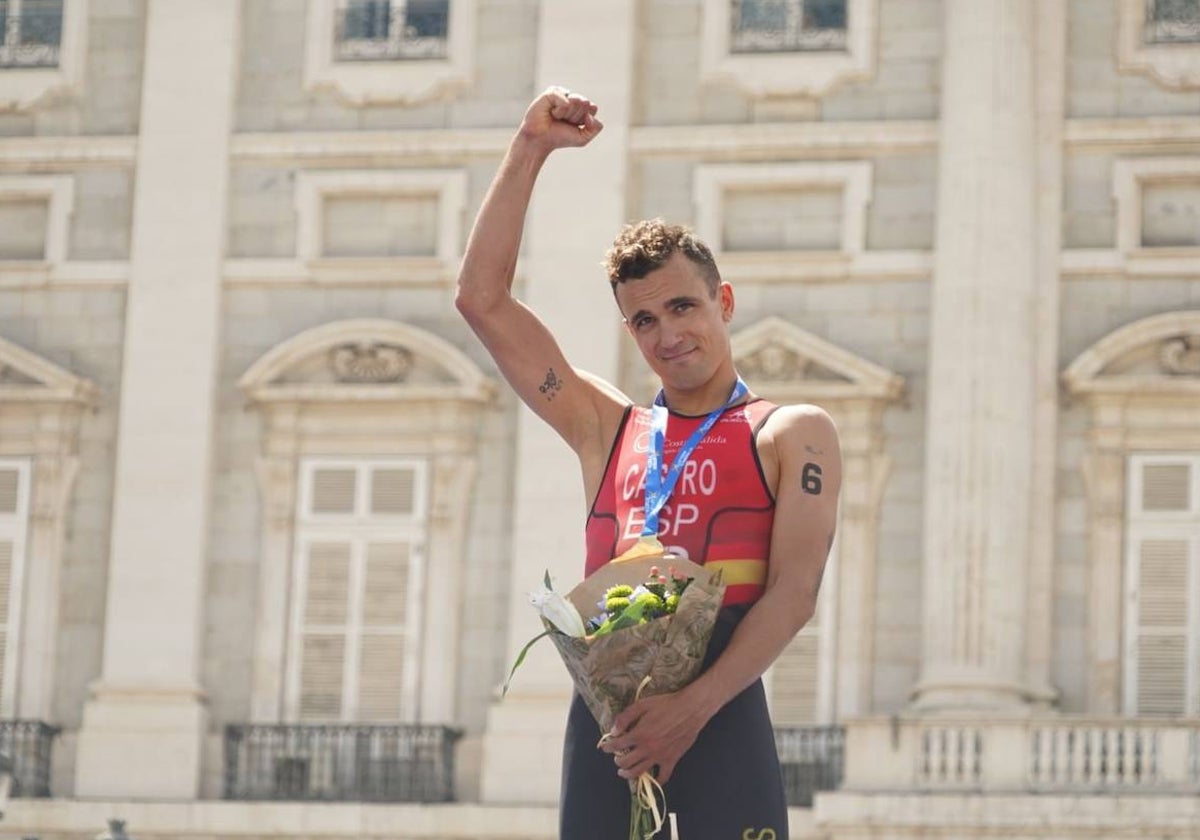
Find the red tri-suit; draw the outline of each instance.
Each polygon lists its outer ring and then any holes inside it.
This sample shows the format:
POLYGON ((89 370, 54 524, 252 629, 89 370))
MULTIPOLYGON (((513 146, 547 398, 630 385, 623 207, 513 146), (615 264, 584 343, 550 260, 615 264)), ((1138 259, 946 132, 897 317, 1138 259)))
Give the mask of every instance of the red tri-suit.
MULTIPOLYGON (((775 503, 765 481, 754 443, 758 431, 777 406, 757 399, 725 411, 694 451, 660 517, 659 538, 665 546, 707 567, 721 568, 727 586, 725 600, 710 641, 704 669, 722 654, 741 618, 764 591, 775 503)), ((756 681, 717 711, 682 758, 665 786, 668 810, 677 814, 680 837, 691 840, 742 840, 746 837, 788 839, 787 810, 775 742, 761 679, 756 681)), ((578 694, 571 704, 564 746, 560 840, 610 840, 628 835, 629 785, 617 775, 612 757, 596 748, 600 729, 578 694)), ((634 407, 626 411, 586 525, 587 575, 628 549, 642 535, 644 474, 651 414, 648 408, 634 407)), ((706 418, 671 414, 666 428, 663 462, 668 467, 685 440, 706 418)))
MULTIPOLYGON (((775 503, 765 481, 755 447, 757 431, 777 406, 757 398, 725 411, 694 450, 660 516, 658 536, 665 547, 697 563, 722 569, 727 587, 724 604, 751 604, 759 598, 765 584, 775 503)), ((642 534, 647 446, 651 438, 651 409, 635 406, 627 411, 609 457, 604 476, 586 523, 586 576, 631 547, 642 534)), ((670 413, 668 418, 662 462, 668 467, 686 439, 706 419, 670 413)))

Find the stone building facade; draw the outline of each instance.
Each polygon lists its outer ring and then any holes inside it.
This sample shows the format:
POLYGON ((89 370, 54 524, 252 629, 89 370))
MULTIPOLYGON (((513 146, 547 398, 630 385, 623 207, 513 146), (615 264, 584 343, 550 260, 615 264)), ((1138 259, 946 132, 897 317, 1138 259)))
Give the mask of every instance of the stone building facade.
POLYGON ((712 244, 737 296, 733 351, 752 386, 769 399, 820 403, 839 423, 846 468, 838 537, 818 614, 766 677, 777 725, 809 746, 786 759, 798 771, 843 768, 810 805, 791 809, 793 837, 1198 837, 1200 745, 1200 3, 1174 0, 8 0, 0 5, 0 743, 16 755, 19 792, 0 823, 0 836, 87 837, 118 816, 136 837, 554 837, 560 742, 569 688, 551 650, 535 650, 504 701, 497 693, 513 654, 538 628, 525 596, 547 570, 566 583, 580 575, 584 502, 571 453, 518 404, 453 308, 455 273, 473 217, 528 101, 549 83, 584 92, 600 103, 606 130, 589 149, 559 153, 546 167, 528 218, 516 285, 559 336, 569 359, 644 401, 654 386, 622 327, 597 263, 622 222, 657 215, 691 224, 712 244))

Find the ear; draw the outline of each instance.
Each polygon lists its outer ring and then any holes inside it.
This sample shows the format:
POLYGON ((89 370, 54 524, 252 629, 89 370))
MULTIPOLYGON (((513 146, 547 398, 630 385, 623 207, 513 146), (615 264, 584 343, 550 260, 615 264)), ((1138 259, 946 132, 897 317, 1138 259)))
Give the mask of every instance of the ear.
POLYGON ((718 293, 721 307, 723 320, 727 323, 731 321, 734 313, 735 305, 734 293, 730 283, 722 281, 719 287, 718 293))

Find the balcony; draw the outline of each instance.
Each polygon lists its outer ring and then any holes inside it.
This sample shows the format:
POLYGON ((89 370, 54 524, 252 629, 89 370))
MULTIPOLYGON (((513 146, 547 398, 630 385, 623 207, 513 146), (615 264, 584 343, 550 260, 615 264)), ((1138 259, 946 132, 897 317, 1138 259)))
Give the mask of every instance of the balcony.
POLYGON ((59 66, 63 24, 63 0, 4 0, 0 5, 0 69, 52 68, 59 66))
POLYGON ((823 727, 775 728, 776 745, 780 761, 787 804, 796 807, 812 807, 814 792, 836 790, 841 784, 844 772, 845 728, 831 726, 823 727))
POLYGON ((434 803, 454 801, 454 746, 462 732, 445 726, 331 724, 327 725, 231 725, 226 727, 224 798, 232 800, 259 800, 434 803))
POLYGON ((52 743, 61 730, 43 722, 34 720, 1 720, 0 725, 0 753, 11 758, 13 777, 11 797, 42 798, 51 797, 50 778, 52 743))
POLYGON ((1200 719, 1155 719, 1030 716, 1007 719, 999 715, 988 718, 963 716, 949 717, 872 719, 855 721, 848 728, 846 789, 860 792, 883 791, 1097 795, 1122 794, 1200 794, 1200 719))

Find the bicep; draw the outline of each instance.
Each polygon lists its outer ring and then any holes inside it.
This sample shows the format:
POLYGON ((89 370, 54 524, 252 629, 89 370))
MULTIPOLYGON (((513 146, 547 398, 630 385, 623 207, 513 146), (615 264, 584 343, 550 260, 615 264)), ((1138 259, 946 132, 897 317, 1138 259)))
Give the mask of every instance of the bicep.
POLYGON ((546 422, 578 452, 591 440, 602 434, 607 415, 618 413, 626 402, 619 393, 588 376, 581 376, 567 361, 557 341, 542 321, 524 304, 513 298, 508 298, 490 309, 486 314, 466 316, 469 323, 496 362, 502 374, 525 404, 546 422))
POLYGON ((835 534, 842 473, 841 456, 835 427, 824 413, 801 415, 782 429, 776 442, 780 470, 776 496, 776 510, 772 534, 768 586, 785 586, 813 607, 820 587, 826 561, 835 534))

